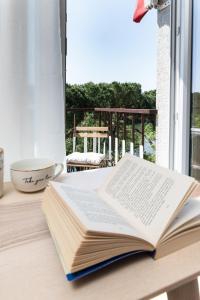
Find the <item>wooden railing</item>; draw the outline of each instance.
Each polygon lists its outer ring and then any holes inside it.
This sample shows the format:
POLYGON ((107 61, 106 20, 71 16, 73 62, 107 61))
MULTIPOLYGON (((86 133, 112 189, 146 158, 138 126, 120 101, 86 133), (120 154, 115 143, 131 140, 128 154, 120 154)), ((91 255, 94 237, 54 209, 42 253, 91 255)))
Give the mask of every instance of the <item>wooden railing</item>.
MULTIPOLYGON (((121 156, 128 152, 139 155, 140 157, 144 157, 145 151, 145 142, 154 145, 156 141, 152 141, 148 136, 146 132, 147 125, 150 124, 153 133, 155 132, 157 109, 141 109, 119 108, 66 108, 66 137, 67 141, 72 140, 75 133, 75 128, 78 126, 107 126, 109 129, 109 138, 107 144, 107 151, 110 160, 115 164, 121 156), (93 124, 85 124, 84 121, 89 117, 89 123, 93 124)), ((75 148, 70 151, 68 148, 68 154, 75 148)), ((104 146, 105 148, 105 141, 104 146)))

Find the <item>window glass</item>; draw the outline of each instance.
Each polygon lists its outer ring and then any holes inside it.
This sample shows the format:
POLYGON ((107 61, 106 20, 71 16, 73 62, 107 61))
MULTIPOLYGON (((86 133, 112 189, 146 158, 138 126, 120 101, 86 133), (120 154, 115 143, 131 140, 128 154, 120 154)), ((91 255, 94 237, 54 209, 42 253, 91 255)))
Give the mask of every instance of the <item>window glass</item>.
POLYGON ((191 116, 191 166, 190 170, 191 175, 195 177, 196 179, 200 180, 200 0, 193 0, 193 43, 192 48, 193 46, 192 65, 192 95, 191 99, 192 103, 191 116))

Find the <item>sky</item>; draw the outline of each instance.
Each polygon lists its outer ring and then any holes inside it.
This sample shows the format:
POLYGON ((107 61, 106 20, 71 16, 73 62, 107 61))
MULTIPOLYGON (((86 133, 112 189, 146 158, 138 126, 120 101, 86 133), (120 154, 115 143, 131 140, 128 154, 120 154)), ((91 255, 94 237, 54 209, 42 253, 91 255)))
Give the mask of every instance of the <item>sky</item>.
POLYGON ((193 58, 192 73, 193 71, 192 78, 192 92, 200 92, 200 79, 199 75, 200 63, 200 56, 199 51, 200 41, 199 37, 200 33, 200 9, 199 0, 195 0, 194 2, 193 15, 193 23, 194 21, 193 29, 194 27, 193 34, 193 58))
POLYGON ((136 82, 141 84, 143 91, 156 88, 156 55, 157 21, 156 10, 151 10, 138 25, 132 21, 133 12, 136 4, 136 0, 67 0, 67 37, 68 41, 67 52, 67 76, 66 81, 72 84, 76 83, 79 84, 91 81, 96 83, 117 81, 122 82, 136 82))

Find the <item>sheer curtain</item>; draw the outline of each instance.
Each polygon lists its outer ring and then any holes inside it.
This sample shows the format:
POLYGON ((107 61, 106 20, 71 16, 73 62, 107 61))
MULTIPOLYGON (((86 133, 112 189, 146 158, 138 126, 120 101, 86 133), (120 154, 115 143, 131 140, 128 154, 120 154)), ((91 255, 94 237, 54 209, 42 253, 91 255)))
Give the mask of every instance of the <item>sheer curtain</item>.
POLYGON ((60 13, 59 0, 0 0, 0 147, 3 147, 5 151, 5 169, 7 178, 10 163, 16 160, 33 157, 47 157, 53 159, 58 162, 64 161, 65 152, 64 129, 64 97, 62 71, 61 37, 60 28, 60 13))

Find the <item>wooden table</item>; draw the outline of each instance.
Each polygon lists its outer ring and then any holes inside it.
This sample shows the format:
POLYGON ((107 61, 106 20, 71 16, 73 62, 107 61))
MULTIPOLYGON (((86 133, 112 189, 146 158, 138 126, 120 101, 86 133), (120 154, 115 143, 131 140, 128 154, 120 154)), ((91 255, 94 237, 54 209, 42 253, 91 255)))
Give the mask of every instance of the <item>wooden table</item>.
MULTIPOLYGON (((167 290, 169 299, 194 300, 199 299, 197 277, 200 273, 200 243, 197 243, 180 251, 162 259, 155 261, 146 255, 141 255, 127 259, 97 273, 75 283, 71 283, 66 281, 62 267, 58 258, 41 209, 42 193, 29 194, 25 194, 14 191, 11 184, 6 184, 5 195, 0 201, 0 300, 103 300, 123 300, 148 299, 161 293, 167 290)), ((70 175, 69 180, 73 182, 77 175, 70 175)))

